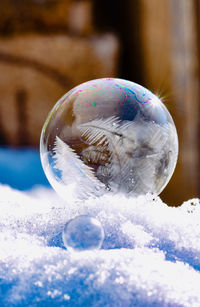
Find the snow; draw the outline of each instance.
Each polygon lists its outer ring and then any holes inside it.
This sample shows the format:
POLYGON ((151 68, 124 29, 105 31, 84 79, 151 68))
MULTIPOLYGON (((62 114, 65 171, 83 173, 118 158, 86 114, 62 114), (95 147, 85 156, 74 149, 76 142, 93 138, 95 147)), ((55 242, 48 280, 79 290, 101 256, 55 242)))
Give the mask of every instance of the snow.
POLYGON ((38 187, 28 191, 21 191, 15 190, 7 185, 0 185, 0 285, 0 306, 110 306, 119 307, 138 306, 200 306, 200 203, 198 199, 189 200, 179 207, 168 207, 159 197, 152 195, 140 196, 136 198, 128 198, 123 195, 106 194, 95 199, 90 198, 83 201, 70 195, 67 201, 61 200, 54 191, 46 187, 38 187), (105 237, 101 250, 73 253, 65 249, 62 240, 62 231, 67 221, 81 214, 89 214, 100 221, 105 231, 105 237))

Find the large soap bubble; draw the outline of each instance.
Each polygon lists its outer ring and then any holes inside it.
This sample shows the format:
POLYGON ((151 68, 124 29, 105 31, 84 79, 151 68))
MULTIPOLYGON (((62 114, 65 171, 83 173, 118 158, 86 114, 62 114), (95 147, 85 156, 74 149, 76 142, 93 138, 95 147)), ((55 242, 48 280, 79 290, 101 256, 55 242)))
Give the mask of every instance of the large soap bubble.
POLYGON ((67 200, 66 187, 73 186, 75 194, 88 195, 98 195, 107 191, 120 192, 135 196, 149 192, 159 194, 168 183, 172 175, 177 161, 178 149, 178 141, 176 129, 172 118, 165 106, 158 97, 145 88, 135 83, 120 79, 107 78, 93 80, 82 84, 72 89, 59 100, 48 116, 43 128, 41 136, 41 159, 44 170, 48 179, 56 191, 67 200))

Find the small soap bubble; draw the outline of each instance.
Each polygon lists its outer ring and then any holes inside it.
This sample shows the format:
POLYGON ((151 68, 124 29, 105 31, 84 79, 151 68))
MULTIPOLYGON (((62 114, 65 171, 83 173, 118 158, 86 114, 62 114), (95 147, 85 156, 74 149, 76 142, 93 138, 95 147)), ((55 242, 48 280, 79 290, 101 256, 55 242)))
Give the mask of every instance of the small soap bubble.
POLYGON ((171 116, 166 107, 158 97, 144 87, 130 81, 114 78, 104 78, 90 81, 75 87, 60 99, 49 114, 42 130, 40 147, 42 164, 47 177, 54 189, 67 201, 68 196, 65 189, 70 185, 74 187, 75 195, 87 196, 93 194, 97 196, 107 192, 128 194, 135 197, 147 193, 160 194, 170 180, 176 165, 178 153, 178 139, 175 125, 171 116))
POLYGON ((71 251, 80 251, 89 250, 100 249, 104 238, 104 231, 102 226, 100 222, 96 219, 88 215, 81 215, 67 222, 64 228, 62 235, 63 241, 66 248, 71 251))

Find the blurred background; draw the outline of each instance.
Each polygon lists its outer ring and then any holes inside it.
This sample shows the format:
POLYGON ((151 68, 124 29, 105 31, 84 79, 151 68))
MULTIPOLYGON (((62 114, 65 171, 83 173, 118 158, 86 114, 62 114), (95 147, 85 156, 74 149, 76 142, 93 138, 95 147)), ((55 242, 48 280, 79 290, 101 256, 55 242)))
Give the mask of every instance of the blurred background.
POLYGON ((0 0, 0 145, 0 183, 8 184, 15 188, 26 190, 37 184, 48 185, 40 164, 38 149, 41 130, 48 113, 59 98, 71 88, 85 81, 103 77, 119 77, 136 82, 146 87, 161 97, 174 119, 178 131, 180 146, 179 160, 174 174, 170 182, 161 195, 162 199, 170 205, 180 205, 184 200, 200 196, 200 118, 200 0, 194 0, 13 0, 0 0))

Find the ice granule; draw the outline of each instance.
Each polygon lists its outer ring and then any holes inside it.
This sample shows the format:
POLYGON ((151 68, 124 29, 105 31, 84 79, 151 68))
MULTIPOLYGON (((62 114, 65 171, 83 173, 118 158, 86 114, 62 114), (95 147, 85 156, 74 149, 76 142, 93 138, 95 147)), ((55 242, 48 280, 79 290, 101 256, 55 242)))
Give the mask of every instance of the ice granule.
POLYGON ((180 208, 169 207, 161 201, 159 197, 149 195, 136 198, 128 198, 123 195, 105 195, 96 199, 91 198, 82 202, 69 197, 68 202, 64 202, 51 189, 39 188, 26 193, 14 190, 7 186, 0 186, 0 281, 1 285, 0 300, 1 306, 105 306, 113 307, 144 306, 200 306, 200 203, 197 198, 184 203, 180 208), (100 221, 105 231, 105 238, 101 250, 76 253, 71 253, 64 248, 62 241, 62 231, 66 221, 80 214, 89 214, 100 221))

